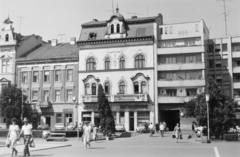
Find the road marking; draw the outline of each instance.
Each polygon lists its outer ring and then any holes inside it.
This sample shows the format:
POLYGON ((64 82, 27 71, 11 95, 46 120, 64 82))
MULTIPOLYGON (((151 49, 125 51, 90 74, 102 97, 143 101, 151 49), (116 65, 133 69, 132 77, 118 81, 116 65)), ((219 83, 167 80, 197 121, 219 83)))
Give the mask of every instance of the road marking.
POLYGON ((214 149, 216 157, 220 157, 217 147, 214 147, 214 149))

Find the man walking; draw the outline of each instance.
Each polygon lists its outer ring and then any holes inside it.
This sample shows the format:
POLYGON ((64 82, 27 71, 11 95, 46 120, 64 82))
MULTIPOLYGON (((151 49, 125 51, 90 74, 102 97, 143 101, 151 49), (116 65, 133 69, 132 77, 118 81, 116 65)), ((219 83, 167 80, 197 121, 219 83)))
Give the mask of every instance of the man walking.
POLYGON ((23 150, 24 154, 23 157, 30 156, 29 147, 29 145, 31 137, 33 137, 32 134, 32 125, 28 123, 28 119, 26 118, 24 118, 23 123, 24 121, 24 125, 22 127, 19 137, 19 139, 22 133, 24 136, 24 152, 23 150))
POLYGON ((160 124, 160 131, 162 138, 164 135, 164 126, 162 122, 160 124))
POLYGON ((157 122, 155 125, 156 133, 159 133, 159 124, 157 122))
POLYGON ((151 122, 149 126, 150 133, 150 137, 153 137, 154 132, 153 128, 153 124, 151 122))

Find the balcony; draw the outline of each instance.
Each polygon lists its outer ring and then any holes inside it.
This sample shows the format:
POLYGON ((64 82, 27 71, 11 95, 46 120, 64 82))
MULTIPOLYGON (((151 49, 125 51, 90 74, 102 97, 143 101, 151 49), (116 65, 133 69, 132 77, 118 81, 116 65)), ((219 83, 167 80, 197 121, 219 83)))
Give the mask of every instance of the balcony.
POLYGON ((233 84, 233 88, 236 89, 240 89, 240 82, 234 82, 233 84))
POLYGON ((184 80, 168 80, 164 79, 162 80, 158 80, 158 87, 192 87, 201 86, 205 86, 206 84, 204 79, 200 79, 184 80))
MULTIPOLYGON (((146 102, 148 101, 147 96, 147 94, 118 94, 116 95, 106 96, 109 102, 131 102, 129 101, 134 102, 146 102)), ((82 97, 82 101, 86 103, 89 102, 97 102, 98 100, 98 96, 94 95, 85 95, 83 96, 82 97)))
POLYGON ((240 66, 233 66, 233 73, 240 73, 240 66))
POLYGON ((37 103, 36 106, 40 108, 47 108, 51 107, 51 103, 47 101, 41 101, 37 103))
POLYGON ((240 51, 233 51, 232 54, 232 58, 240 58, 240 51))
POLYGON ((158 103, 182 103, 187 102, 196 97, 190 96, 158 96, 158 103))
POLYGON ((203 62, 198 62, 194 63, 184 63, 168 64, 158 64, 158 70, 160 71, 164 71, 179 70, 200 70, 205 69, 205 63, 203 62))
POLYGON ((162 48, 158 48, 157 53, 158 51, 158 55, 163 55, 168 54, 166 55, 173 54, 178 54, 195 53, 203 52, 205 51, 204 46, 191 46, 187 47, 184 46, 180 47, 176 47, 162 48))

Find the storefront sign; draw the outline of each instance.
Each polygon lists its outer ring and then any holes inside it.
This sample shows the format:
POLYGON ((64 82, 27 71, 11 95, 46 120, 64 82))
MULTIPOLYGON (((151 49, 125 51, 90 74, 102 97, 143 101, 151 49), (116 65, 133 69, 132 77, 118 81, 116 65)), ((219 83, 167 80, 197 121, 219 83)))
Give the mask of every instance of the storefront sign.
POLYGON ((148 109, 148 105, 120 105, 120 109, 148 109))
POLYGON ((63 112, 73 112, 73 109, 63 109, 63 112))
POLYGON ((97 110, 98 109, 98 105, 84 105, 84 109, 89 110, 97 110))

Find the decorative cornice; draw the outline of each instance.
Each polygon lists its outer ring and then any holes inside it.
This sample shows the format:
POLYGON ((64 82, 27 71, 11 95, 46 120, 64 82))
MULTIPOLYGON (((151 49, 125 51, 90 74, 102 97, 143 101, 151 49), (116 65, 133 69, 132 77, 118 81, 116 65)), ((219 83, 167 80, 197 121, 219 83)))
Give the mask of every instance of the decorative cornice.
POLYGON ((77 61, 80 59, 77 57, 73 58, 64 58, 48 59, 39 59, 35 60, 37 59, 33 60, 35 59, 31 60, 17 60, 16 63, 17 65, 24 64, 31 64, 36 63, 34 64, 45 63, 62 62, 68 62, 73 61, 77 61))
POLYGON ((135 76, 131 77, 132 82, 133 81, 136 80, 139 76, 143 76, 146 80, 149 80, 151 78, 148 76, 146 76, 142 73, 137 73, 135 76))
POLYGON ((130 42, 139 41, 145 41, 154 40, 154 37, 152 36, 147 36, 143 37, 136 37, 122 38, 108 39, 92 40, 82 41, 78 41, 77 44, 78 46, 90 44, 99 44, 114 43, 130 42))

